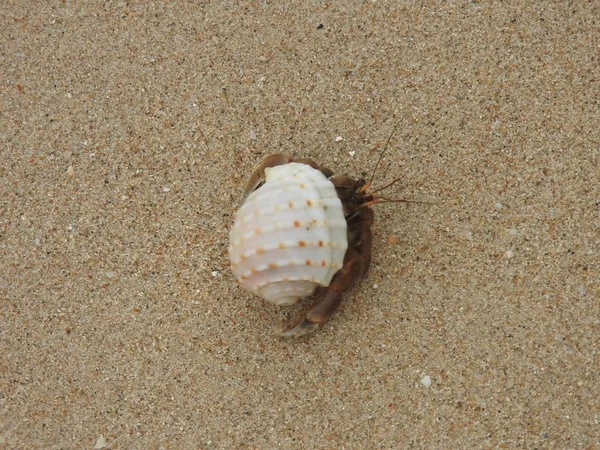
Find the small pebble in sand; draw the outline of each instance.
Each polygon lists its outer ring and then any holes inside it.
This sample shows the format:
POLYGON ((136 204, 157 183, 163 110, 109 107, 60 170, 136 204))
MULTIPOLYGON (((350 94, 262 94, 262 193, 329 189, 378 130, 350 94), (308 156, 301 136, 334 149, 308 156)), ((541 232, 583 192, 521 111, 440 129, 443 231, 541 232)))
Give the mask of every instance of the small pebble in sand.
POLYGON ((211 274, 214 278, 215 277, 218 275, 218 271, 212 271, 211 274))
POLYGON ((116 274, 114 271, 107 271, 105 274, 106 277, 110 279, 115 278, 116 274))
POLYGON ((426 387, 427 388, 429 388, 431 385, 432 384, 431 377, 427 375, 426 375, 422 377, 420 381, 422 385, 426 387))
POLYGON ((74 169, 72 165, 70 165, 67 170, 67 175, 69 178, 73 178, 75 173, 74 174, 74 169))
POLYGON ((398 238, 397 236, 392 234, 388 236, 387 241, 389 245, 396 245, 398 242, 398 238))
POLYGON ((467 240, 471 241, 473 240, 473 236, 471 231, 465 231, 464 234, 467 240))
POLYGON ((377 288, 379 287, 377 283, 375 283, 374 285, 373 283, 373 288, 375 289, 379 289, 377 288))
POLYGON ((351 157, 352 157, 354 156, 356 152, 354 151, 350 151, 348 152, 351 157))
POLYGON ((343 141, 343 137, 339 136, 338 136, 336 137, 335 138, 335 142, 339 142, 343 141))
POLYGON ((494 205, 494 206, 497 211, 501 211, 499 210, 503 209, 503 204, 499 202, 496 202, 494 205))
POLYGON ((107 448, 108 446, 106 441, 102 434, 101 436, 100 434, 97 439, 93 448, 96 449, 100 449, 107 448))
POLYGON ((511 250, 507 250, 505 253, 505 257, 509 259, 513 258, 514 256, 514 252, 511 250))
POLYGON ((166 186, 165 185, 162 189, 163 193, 164 191, 165 193, 170 192, 170 188, 166 186))

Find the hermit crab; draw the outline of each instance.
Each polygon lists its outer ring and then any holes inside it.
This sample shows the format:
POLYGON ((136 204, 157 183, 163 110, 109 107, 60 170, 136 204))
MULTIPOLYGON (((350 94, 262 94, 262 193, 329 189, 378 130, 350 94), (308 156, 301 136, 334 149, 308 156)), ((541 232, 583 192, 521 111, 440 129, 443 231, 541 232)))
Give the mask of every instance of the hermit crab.
MULTIPOLYGON (((243 288, 276 305, 290 305, 318 291, 313 306, 302 319, 289 321, 278 334, 286 337, 301 336, 312 332, 327 322, 341 303, 343 293, 365 277, 371 262, 373 211, 370 206, 383 199, 373 195, 399 180, 395 180, 377 191, 368 192, 373 178, 369 181, 343 176, 333 177, 333 172, 309 159, 295 158, 282 154, 273 154, 265 158, 250 177, 243 195, 242 204, 236 214, 229 238, 229 254, 231 270, 243 288)), ((392 136, 392 132, 378 161, 378 165, 392 136)))

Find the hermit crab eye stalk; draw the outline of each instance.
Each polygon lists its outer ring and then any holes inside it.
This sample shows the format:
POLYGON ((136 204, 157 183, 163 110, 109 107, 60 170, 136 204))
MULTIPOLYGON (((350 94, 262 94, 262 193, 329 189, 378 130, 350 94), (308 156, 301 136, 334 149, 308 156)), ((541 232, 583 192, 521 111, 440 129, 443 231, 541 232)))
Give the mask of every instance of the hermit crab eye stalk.
POLYGON ((366 180, 361 178, 357 182, 354 188, 354 192, 357 194, 361 194, 366 192, 369 188, 370 186, 371 185, 366 182, 366 180))

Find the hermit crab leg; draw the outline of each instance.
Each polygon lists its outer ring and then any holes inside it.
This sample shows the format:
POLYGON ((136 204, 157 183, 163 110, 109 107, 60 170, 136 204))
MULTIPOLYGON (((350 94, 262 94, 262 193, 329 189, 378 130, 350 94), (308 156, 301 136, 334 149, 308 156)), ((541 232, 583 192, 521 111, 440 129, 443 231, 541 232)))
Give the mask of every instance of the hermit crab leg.
POLYGON ((349 241, 357 243, 354 247, 349 247, 345 255, 343 267, 336 273, 328 287, 323 288, 316 296, 315 305, 307 314, 305 318, 288 322, 278 334, 283 337, 297 337, 312 333, 328 321, 338 308, 342 300, 342 295, 354 285, 365 277, 370 265, 371 259, 372 235, 370 227, 373 220, 373 213, 371 209, 364 208, 349 229, 349 241))
POLYGON ((312 333, 328 321, 338 308, 343 298, 343 293, 352 287, 353 284, 361 279, 361 275, 364 269, 359 256, 353 251, 350 258, 346 257, 346 261, 342 269, 337 272, 328 287, 324 288, 317 294, 315 302, 316 304, 307 314, 305 318, 288 322, 278 334, 283 337, 298 337, 312 333))
POLYGON ((264 183, 266 179, 265 169, 271 167, 282 165, 292 162, 292 157, 284 154, 273 154, 264 158, 260 165, 255 169, 250 178, 243 193, 242 204, 250 194, 264 183))
POLYGON ((252 174, 248 182, 244 191, 241 204, 243 203, 250 194, 264 183, 266 179, 265 169, 294 162, 306 164, 320 171, 328 178, 334 175, 332 171, 324 167, 320 166, 311 159, 303 158, 294 158, 285 154, 273 154, 264 158, 260 165, 255 170, 252 174))

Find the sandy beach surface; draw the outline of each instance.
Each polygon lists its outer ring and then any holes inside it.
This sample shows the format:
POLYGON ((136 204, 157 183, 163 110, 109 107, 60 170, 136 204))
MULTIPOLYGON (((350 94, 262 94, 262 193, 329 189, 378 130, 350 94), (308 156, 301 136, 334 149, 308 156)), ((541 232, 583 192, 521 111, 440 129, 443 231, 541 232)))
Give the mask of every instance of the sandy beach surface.
POLYGON ((0 449, 455 449, 468 448, 589 449, 600 448, 600 7, 598 2, 426 2, 124 1, 90 2, 13 0, 0 5, 0 449), (368 177, 395 124, 399 127, 375 177, 375 187, 402 177, 385 195, 432 204, 377 204, 372 267, 366 279, 347 293, 338 314, 315 335, 295 340, 280 339, 273 331, 285 320, 303 314, 311 300, 287 310, 271 306, 241 289, 229 271, 228 233, 247 178, 265 154, 280 152, 312 158, 339 173, 368 177))

